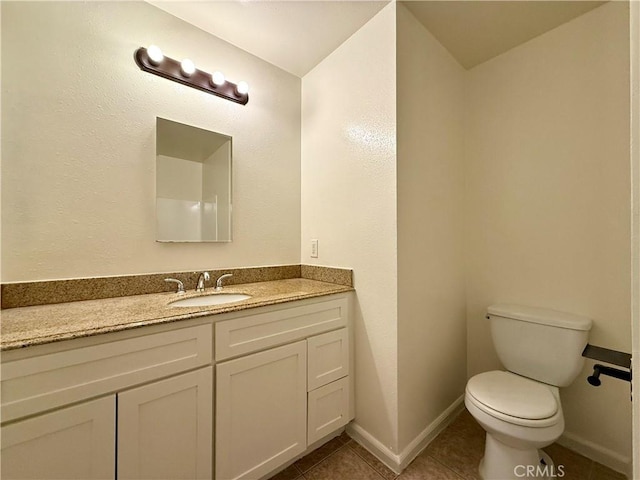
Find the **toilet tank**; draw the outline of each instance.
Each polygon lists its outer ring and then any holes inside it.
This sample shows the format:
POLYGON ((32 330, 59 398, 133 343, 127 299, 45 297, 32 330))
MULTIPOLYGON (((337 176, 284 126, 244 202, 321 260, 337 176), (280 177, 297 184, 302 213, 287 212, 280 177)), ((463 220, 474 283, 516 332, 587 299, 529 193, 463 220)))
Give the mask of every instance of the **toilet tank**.
POLYGON ((506 304, 499 304, 488 307, 488 314, 493 342, 498 355, 504 366, 509 371, 548 384, 560 387, 568 386, 581 371, 584 363, 582 353, 588 341, 588 336, 592 323, 591 319, 577 315, 539 308, 506 304))

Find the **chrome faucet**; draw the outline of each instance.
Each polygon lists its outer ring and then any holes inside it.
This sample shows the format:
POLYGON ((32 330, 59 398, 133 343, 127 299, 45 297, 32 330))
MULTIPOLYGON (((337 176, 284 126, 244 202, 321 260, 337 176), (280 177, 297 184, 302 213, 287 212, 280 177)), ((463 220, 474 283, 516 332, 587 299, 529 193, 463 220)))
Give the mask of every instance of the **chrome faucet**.
POLYGON ((222 275, 217 279, 216 286, 214 290, 217 291, 221 291, 223 288, 222 283, 224 280, 233 276, 233 274, 226 274, 222 275))
POLYGON ((202 272, 199 276, 197 283, 196 289, 196 292, 204 292, 205 290, 205 282, 209 281, 210 280, 210 276, 209 272, 202 272))
POLYGON ((177 279, 171 278, 165 278, 164 281, 170 283, 172 282, 177 284, 177 292, 175 292, 179 295, 181 295, 185 294, 185 291, 183 282, 177 279))

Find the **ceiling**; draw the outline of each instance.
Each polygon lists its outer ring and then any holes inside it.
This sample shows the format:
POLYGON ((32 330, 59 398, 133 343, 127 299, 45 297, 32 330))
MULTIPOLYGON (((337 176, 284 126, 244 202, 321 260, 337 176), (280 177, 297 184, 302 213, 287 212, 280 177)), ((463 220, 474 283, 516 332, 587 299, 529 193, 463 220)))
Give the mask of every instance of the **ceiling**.
MULTIPOLYGON (((163 10, 271 63, 301 78, 380 11, 389 1, 305 0, 237 0, 181 1, 147 0, 152 4, 163 10)), ((473 0, 460 1, 450 0, 407 0, 402 2, 413 14, 465 68, 470 68, 529 40, 605 3, 601 1, 565 1, 561 0, 543 1, 514 0, 508 1, 473 0)))
POLYGON ((165 119, 157 117, 157 122, 156 149, 159 155, 165 156, 203 163, 217 150, 224 144, 230 141, 230 137, 218 133, 165 119))
POLYGON ((413 14, 464 67, 469 69, 508 50, 548 31, 605 3, 603 1, 415 1, 402 1, 413 14))
POLYGON ((344 1, 340 0, 318 1, 236 0, 182 1, 146 0, 161 9, 273 64, 301 78, 372 18, 389 1, 344 1))

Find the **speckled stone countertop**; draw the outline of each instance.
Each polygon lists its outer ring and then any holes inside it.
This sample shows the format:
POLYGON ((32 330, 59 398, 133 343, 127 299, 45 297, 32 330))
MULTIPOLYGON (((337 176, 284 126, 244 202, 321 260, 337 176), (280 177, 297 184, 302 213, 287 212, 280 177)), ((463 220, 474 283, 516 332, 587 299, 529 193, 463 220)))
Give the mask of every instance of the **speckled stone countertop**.
POLYGON ((125 330, 143 326, 160 324, 217 314, 237 311, 337 293, 352 291, 353 287, 302 278, 289 279, 234 285, 224 288, 224 293, 243 293, 252 296, 249 300, 213 306, 195 307, 172 307, 170 302, 195 296, 214 294, 213 288, 209 288, 203 293, 188 292, 179 296, 175 293, 159 293, 15 308, 0 311, 0 350, 8 350, 82 337, 125 330))

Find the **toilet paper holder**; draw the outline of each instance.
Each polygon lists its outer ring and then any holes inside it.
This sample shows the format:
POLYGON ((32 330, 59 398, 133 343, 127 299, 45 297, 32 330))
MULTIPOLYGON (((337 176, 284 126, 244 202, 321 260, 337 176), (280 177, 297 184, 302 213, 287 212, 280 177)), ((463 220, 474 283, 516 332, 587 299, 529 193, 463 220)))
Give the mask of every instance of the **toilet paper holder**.
POLYGON ((588 383, 594 386, 601 386, 600 374, 604 375, 609 376, 630 382, 632 377, 631 375, 631 371, 624 371, 616 368, 604 366, 599 364, 595 364, 593 374, 587 378, 588 383))
POLYGON ((632 377, 631 366, 631 354, 626 353, 588 344, 583 351, 582 356, 622 367, 629 371, 607 366, 596 363, 593 367, 593 374, 587 378, 588 383, 594 386, 601 386, 600 374, 631 382, 632 377))

